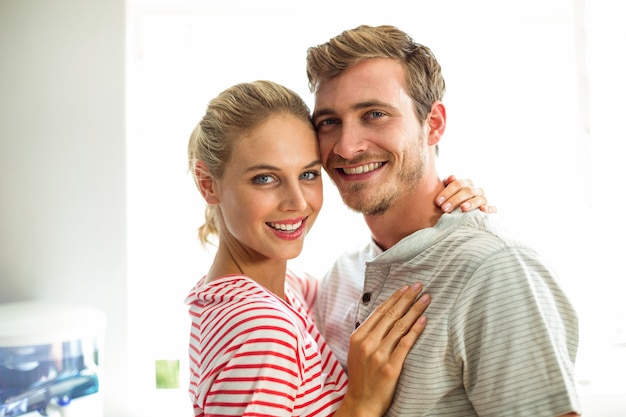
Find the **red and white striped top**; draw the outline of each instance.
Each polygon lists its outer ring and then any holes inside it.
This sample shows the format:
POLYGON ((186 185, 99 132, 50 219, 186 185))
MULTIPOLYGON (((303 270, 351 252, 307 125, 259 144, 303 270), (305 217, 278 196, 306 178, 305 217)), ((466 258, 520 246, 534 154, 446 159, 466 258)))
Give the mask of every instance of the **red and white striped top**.
POLYGON ((317 281, 309 277, 298 277, 288 272, 285 286, 287 302, 277 297, 254 281, 244 276, 226 276, 210 282, 200 281, 186 299, 192 321, 190 337, 190 381, 189 390, 196 416, 331 416, 338 407, 347 389, 347 376, 314 324, 312 308, 317 292, 317 281))

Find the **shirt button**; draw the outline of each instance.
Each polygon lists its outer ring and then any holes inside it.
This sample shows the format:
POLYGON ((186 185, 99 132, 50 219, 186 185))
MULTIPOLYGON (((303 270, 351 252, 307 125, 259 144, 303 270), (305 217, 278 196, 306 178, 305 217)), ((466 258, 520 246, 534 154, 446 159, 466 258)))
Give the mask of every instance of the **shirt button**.
POLYGON ((366 304, 370 302, 371 298, 371 293, 364 293, 362 297, 362 302, 366 304))

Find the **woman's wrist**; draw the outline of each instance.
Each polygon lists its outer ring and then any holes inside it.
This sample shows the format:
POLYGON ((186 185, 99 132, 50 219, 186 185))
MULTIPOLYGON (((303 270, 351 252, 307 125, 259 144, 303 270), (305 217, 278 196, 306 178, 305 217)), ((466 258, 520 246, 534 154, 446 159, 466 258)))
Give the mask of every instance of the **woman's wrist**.
POLYGON ((362 399, 356 399, 348 394, 346 394, 340 407, 334 414, 333 417, 381 417, 384 413, 385 410, 380 410, 378 411, 366 405, 362 399))

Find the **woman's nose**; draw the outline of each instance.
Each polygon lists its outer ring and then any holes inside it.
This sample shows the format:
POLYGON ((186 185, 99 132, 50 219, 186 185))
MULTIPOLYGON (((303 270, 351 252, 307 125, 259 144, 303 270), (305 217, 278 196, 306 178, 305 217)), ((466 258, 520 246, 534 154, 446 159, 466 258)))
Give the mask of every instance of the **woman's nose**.
POLYGON ((308 205, 306 197, 304 192, 299 184, 292 185, 287 185, 284 190, 284 194, 282 200, 280 209, 288 211, 301 211, 305 209, 308 205))

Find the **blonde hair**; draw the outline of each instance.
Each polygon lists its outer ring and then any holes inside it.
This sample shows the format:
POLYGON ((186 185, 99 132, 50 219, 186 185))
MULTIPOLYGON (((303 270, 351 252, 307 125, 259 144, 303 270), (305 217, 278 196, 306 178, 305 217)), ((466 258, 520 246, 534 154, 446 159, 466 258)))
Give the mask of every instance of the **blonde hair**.
POLYGON ((414 102, 419 122, 423 123, 430 112, 432 105, 435 101, 442 100, 445 92, 445 82, 441 72, 441 68, 434 55, 428 47, 417 43, 406 33, 393 26, 386 25, 374 27, 365 25, 361 25, 353 29, 345 31, 323 44, 309 48, 307 52, 307 75, 311 92, 315 92, 321 81, 337 76, 347 69, 363 60, 378 58, 388 58, 395 59, 402 63, 406 70, 408 91, 414 102))
MULTIPOLYGON (((292 90, 271 81, 260 80, 252 82, 237 84, 223 91, 209 102, 205 114, 190 136, 188 147, 188 164, 198 187, 198 179, 195 171, 197 162, 202 162, 212 177, 218 179, 222 177, 226 166, 231 160, 234 147, 240 138, 253 130, 272 116, 279 114, 290 114, 311 124, 310 110, 302 98, 292 90)), ((210 237, 219 235, 219 212, 214 206, 207 204, 205 211, 205 222, 198 230, 198 237, 202 243, 211 243, 210 237)))

